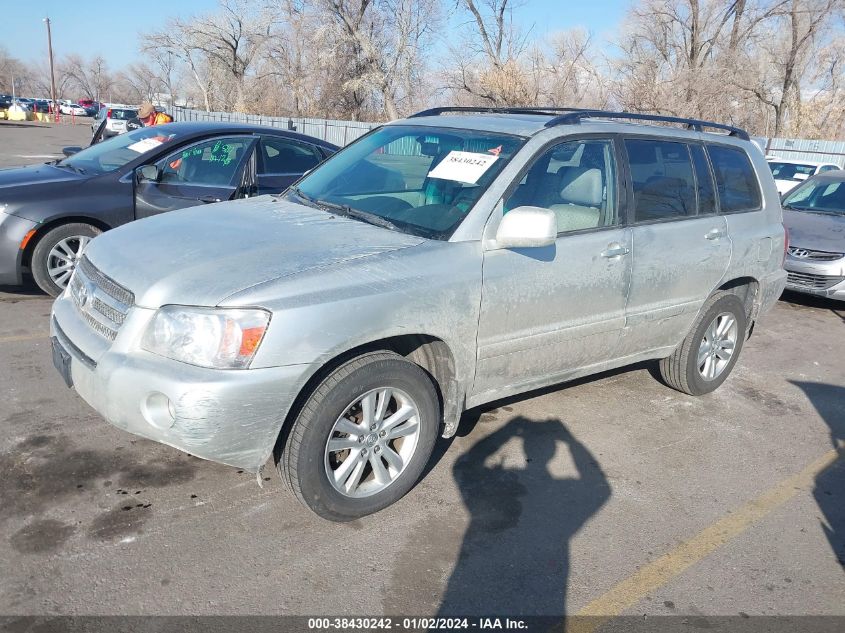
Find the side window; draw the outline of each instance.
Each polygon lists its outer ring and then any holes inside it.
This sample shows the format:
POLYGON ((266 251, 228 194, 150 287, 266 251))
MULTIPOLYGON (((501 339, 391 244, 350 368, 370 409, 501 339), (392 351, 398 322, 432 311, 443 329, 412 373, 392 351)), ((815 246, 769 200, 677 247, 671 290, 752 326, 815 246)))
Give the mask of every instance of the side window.
POLYGON ((761 205, 761 195, 755 174, 749 158, 744 151, 736 148, 714 145, 709 145, 707 149, 714 170, 721 213, 732 213, 759 209, 761 205))
POLYGON ((613 145, 610 140, 581 140, 562 143, 554 146, 541 154, 534 162, 519 185, 503 203, 506 212, 520 206, 534 206, 550 209, 556 214, 558 233, 608 226, 616 224, 616 168, 613 145))
POLYGON ((235 137, 233 138, 217 138, 201 142, 175 152, 162 161, 160 182, 174 184, 193 184, 223 186, 233 185, 246 150, 250 144, 253 137, 235 137))
POLYGON ((708 161, 703 147, 699 145, 691 145, 690 149, 693 159, 697 184, 698 206, 698 215, 705 215, 712 214, 716 212, 715 196, 715 190, 712 176, 708 161))
POLYGON ((262 136, 260 140, 260 148, 259 175, 301 174, 313 168, 321 162, 322 158, 317 149, 309 145, 271 136, 262 136))
POLYGON ((829 171, 839 170, 840 169, 838 166, 832 165, 824 165, 819 168, 818 173, 823 173, 829 171))
POLYGON ((627 139, 625 143, 632 177, 634 193, 635 221, 640 222, 663 220, 696 215, 696 185, 689 151, 686 144, 677 142, 650 140, 627 139))

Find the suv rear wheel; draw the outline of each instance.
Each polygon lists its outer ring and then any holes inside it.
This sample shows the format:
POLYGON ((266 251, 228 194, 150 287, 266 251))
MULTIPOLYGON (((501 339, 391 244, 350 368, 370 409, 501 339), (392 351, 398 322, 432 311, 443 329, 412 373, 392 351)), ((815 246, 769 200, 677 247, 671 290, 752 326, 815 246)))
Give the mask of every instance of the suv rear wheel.
POLYGON ((725 381, 736 363, 745 339, 747 320, 744 303, 734 294, 720 293, 710 298, 704 305, 686 338, 672 355, 660 361, 660 373, 665 382, 674 389, 692 395, 702 395, 713 391, 725 381))
POLYGON ((277 464, 280 473, 301 502, 321 517, 335 521, 347 521, 379 511, 401 498, 417 482, 429 458, 435 442, 440 419, 438 398, 431 378, 421 367, 392 352, 374 352, 349 361, 335 370, 315 388, 297 416, 277 464))

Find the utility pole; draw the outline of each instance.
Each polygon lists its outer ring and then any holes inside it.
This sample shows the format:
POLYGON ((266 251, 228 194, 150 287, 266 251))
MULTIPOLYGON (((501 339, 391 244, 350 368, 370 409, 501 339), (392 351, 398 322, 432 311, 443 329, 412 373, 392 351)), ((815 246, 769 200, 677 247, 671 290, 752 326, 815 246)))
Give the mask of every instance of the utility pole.
POLYGON ((45 17, 43 21, 46 23, 47 30, 49 62, 51 79, 51 94, 53 114, 54 122, 58 122, 58 107, 55 83, 54 66, 54 62, 52 46, 51 29, 50 17, 45 17))

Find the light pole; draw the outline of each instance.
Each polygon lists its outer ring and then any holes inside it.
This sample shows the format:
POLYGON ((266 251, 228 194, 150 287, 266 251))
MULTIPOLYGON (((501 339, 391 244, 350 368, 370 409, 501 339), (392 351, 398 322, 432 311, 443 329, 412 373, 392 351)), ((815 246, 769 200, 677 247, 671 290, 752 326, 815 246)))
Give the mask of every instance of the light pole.
POLYGON ((51 22, 48 16, 43 19, 46 24, 47 29, 49 61, 51 81, 51 93, 53 116, 54 122, 58 122, 58 107, 56 95, 53 52, 52 48, 51 27, 51 22))

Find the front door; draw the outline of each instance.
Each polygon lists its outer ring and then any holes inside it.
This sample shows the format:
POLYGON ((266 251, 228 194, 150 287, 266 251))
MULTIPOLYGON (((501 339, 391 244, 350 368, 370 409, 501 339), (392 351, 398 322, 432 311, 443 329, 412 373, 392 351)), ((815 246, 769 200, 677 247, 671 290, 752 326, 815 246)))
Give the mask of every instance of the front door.
POLYGON ((215 137, 179 149, 156 163, 159 170, 158 181, 150 181, 136 178, 135 191, 135 217, 138 219, 181 208, 233 199, 248 193, 249 188, 244 181, 247 166, 254 160, 252 156, 256 138, 251 136, 215 137))
POLYGON ((558 236, 554 245, 545 248, 489 250, 484 254, 482 300, 478 336, 476 377, 469 405, 560 381, 584 368, 599 366, 615 357, 620 333, 624 325, 624 311, 631 267, 631 232, 619 223, 619 181, 614 141, 605 137, 566 141, 540 152, 517 188, 504 199, 503 213, 522 205, 553 209, 558 221, 558 236))

